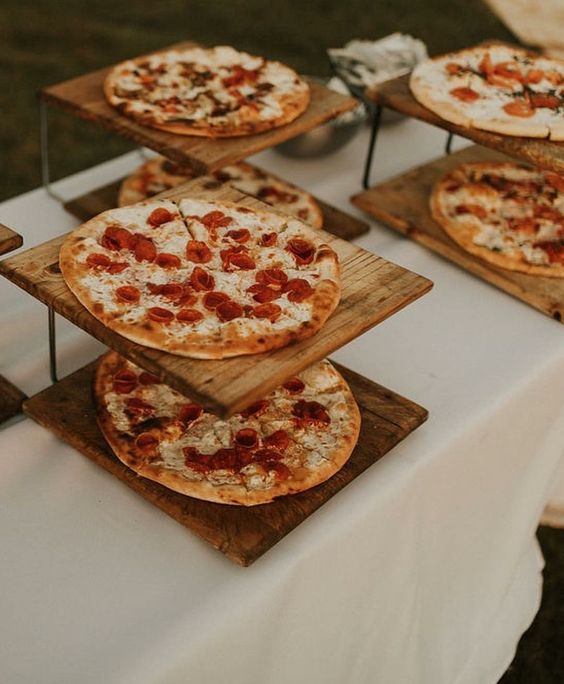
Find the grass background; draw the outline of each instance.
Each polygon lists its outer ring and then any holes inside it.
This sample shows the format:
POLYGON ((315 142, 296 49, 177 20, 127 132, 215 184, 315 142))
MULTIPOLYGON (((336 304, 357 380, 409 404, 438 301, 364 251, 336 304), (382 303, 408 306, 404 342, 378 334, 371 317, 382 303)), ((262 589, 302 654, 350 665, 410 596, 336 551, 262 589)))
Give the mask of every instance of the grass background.
MULTIPOLYGON (((138 0, 134 3, 117 0, 100 0, 87 4, 80 0, 34 0, 33 4, 14 0, 2 0, 0 7, 0 109, 3 119, 0 128, 0 201, 40 185, 39 127, 36 92, 42 87, 181 40, 195 39, 205 44, 229 44, 288 63, 300 71, 314 75, 325 75, 329 72, 325 49, 342 45, 353 37, 374 39, 400 30, 425 40, 432 55, 490 38, 514 40, 513 36, 482 3, 465 0, 317 0, 246 0, 236 3, 223 0, 138 0)), ((540 528, 539 537, 547 563, 543 604, 534 624, 521 641, 516 658, 502 680, 503 684, 561 684, 564 680, 564 532, 540 528)), ((62 177, 129 150, 132 145, 54 109, 50 110, 50 141, 52 177, 62 177)))

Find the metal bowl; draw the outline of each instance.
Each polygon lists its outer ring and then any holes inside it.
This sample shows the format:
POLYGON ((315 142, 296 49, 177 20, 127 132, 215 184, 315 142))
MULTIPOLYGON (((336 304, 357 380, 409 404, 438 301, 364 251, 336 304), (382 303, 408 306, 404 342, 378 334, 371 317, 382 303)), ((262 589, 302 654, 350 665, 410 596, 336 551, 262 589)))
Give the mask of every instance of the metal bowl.
POLYGON ((277 145, 274 149, 284 156, 295 158, 312 158, 324 156, 336 151, 349 142, 359 131, 367 119, 366 109, 360 101, 358 107, 350 112, 343 114, 328 122, 294 138, 277 145))

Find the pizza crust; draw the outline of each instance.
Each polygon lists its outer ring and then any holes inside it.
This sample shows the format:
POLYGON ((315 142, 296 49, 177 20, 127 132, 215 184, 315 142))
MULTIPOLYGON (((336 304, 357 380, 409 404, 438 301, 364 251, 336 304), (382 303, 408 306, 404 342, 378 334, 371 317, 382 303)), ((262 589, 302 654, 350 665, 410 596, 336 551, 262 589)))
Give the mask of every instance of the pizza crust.
MULTIPOLYGON (((157 482, 172 490, 198 499, 225 504, 252 506, 271 502, 278 497, 302 492, 324 482, 341 469, 349 458, 358 440, 361 421, 359 409, 346 382, 328 361, 322 361, 306 371, 310 379, 313 375, 313 386, 323 386, 330 382, 334 392, 343 396, 335 408, 343 427, 338 430, 338 441, 327 456, 321 459, 318 466, 291 468, 292 474, 288 480, 274 480, 268 487, 252 489, 242 484, 213 484, 207 479, 192 480, 185 469, 169 467, 164 461, 152 462, 143 455, 135 445, 133 436, 119 429, 108 407, 107 397, 112 388, 112 377, 118 371, 128 366, 128 362, 113 351, 101 356, 96 369, 93 388, 98 424, 115 455, 127 466, 140 475, 157 482)), ((159 433, 158 428, 154 428, 155 437, 159 433)))
POLYGON ((523 255, 515 248, 511 254, 495 252, 487 247, 475 243, 475 238, 480 234, 480 229, 475 218, 461 218, 454 220, 449 214, 447 209, 449 194, 447 188, 454 183, 467 183, 468 169, 472 169, 499 174, 507 173, 514 170, 518 165, 507 162, 471 162, 457 167, 446 174, 435 184, 430 199, 430 208, 433 218, 449 236, 456 243, 467 252, 494 266, 504 269, 529 275, 553 278, 564 278, 564 265, 539 265, 528 262, 523 255))

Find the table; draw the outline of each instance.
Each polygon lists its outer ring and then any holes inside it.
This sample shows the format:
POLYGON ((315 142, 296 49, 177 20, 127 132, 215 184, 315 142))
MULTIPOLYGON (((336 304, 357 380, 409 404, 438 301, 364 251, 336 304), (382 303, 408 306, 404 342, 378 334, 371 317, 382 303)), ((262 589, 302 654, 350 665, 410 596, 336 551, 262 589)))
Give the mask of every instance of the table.
MULTIPOLYGON (((158 684, 195 683, 381 682, 465 684, 496 682, 511 661, 518 639, 532 620, 540 602, 542 558, 533 533, 557 473, 564 437, 564 348, 561 325, 389 230, 377 225, 358 244, 435 281, 433 291, 333 355, 336 360, 427 407, 431 413, 428 422, 331 500, 250 568, 238 568, 112 477, 28 419, 12 420, 0 431, 0 536, 3 552, 0 567, 0 678, 5 682, 158 684)), ((7 282, 1 281, 0 372, 30 394, 48 385, 47 315, 43 306, 7 282)), ((352 213, 347 198, 360 187, 361 164, 369 133, 365 130, 342 150, 322 160, 295 161, 269 151, 256 156, 256 162, 352 213)), ((403 121, 382 130, 375 159, 374 183, 441 154, 444 134, 418 121, 403 121)), ((0 204, 0 221, 23 233, 27 247, 70 229, 77 222, 40 189, 0 204)), ((57 191, 69 198, 120 176, 140 161, 133 153, 57 183, 57 191)), ((63 375, 94 358, 102 345, 58 319, 60 370, 63 375)))

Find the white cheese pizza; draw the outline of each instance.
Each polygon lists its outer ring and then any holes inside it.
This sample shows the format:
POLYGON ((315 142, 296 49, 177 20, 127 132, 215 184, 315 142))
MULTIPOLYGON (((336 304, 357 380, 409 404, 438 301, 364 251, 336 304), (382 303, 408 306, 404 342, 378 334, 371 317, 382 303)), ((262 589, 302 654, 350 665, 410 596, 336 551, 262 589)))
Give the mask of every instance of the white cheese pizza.
POLYGON ((106 326, 135 342, 177 354, 197 358, 220 358, 257 353, 284 346, 317 333, 338 304, 340 297, 340 269, 337 255, 314 231, 298 220, 228 202, 216 202, 185 198, 179 201, 153 200, 104 212, 73 231, 61 246, 59 264, 66 283, 85 307, 106 326))
POLYGON ((315 364, 242 412, 223 421, 112 351, 100 358, 94 380, 94 393, 99 424, 108 442, 119 459, 139 474, 189 496, 215 502, 248 506, 270 502, 276 497, 301 492, 327 480, 346 463, 358 439, 360 424, 360 413, 347 383, 327 360, 315 364))
POLYGON ((507 162, 476 162, 461 165, 446 174, 434 187, 431 198, 431 210, 434 218, 455 241, 467 251, 497 266, 527 274, 560 278, 564 277, 564 176, 507 162))
POLYGON ((242 52, 228 46, 220 46, 212 48, 192 47, 165 51, 121 63, 114 67, 105 79, 104 92, 108 101, 125 115, 144 125, 179 134, 212 137, 226 137, 248 135, 271 129, 293 121, 308 107, 310 96, 308 84, 286 65, 242 52))
MULTIPOLYGON (((218 185, 228 183, 240 191, 255 197, 279 210, 292 215, 315 228, 321 228, 323 224, 323 214, 318 204, 311 194, 273 175, 245 162, 241 162, 224 167, 210 174, 218 185)), ((123 206, 142 201, 195 178, 197 174, 188 167, 183 167, 163 157, 157 157, 144 163, 122 182, 119 192, 118 205, 123 206)))
POLYGON ((441 56, 422 63, 415 68, 410 79, 410 87, 413 94, 420 103, 446 120, 458 125, 514 136, 549 138, 553 140, 564 140, 564 61, 537 55, 522 49, 500 44, 475 47, 441 56))

